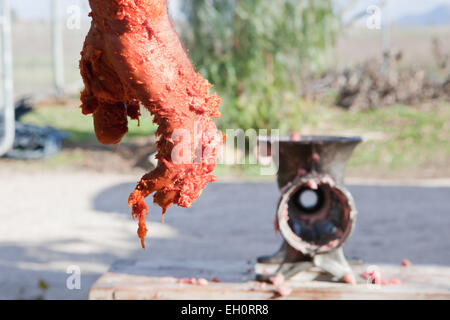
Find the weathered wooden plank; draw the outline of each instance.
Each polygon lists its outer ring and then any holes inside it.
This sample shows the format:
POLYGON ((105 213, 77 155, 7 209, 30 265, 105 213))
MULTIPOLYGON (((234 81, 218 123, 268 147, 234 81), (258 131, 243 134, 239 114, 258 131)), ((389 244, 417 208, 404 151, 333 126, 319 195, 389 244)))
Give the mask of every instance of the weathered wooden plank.
MULTIPOLYGON (((253 267, 247 262, 211 261, 168 262, 138 261, 121 261, 113 266, 110 271, 99 278, 90 290, 89 299, 188 299, 199 300, 222 299, 249 299, 271 299, 278 298, 274 293, 275 287, 268 284, 264 286, 254 281, 253 267), (208 286, 202 286, 187 284, 178 284, 176 278, 188 278, 203 278, 210 280, 214 277, 221 279, 220 283, 209 282, 208 286)), ((450 268, 437 266, 413 266, 408 268, 386 265, 379 265, 385 277, 393 277, 402 281, 402 284, 381 286, 368 284, 362 279, 357 285, 350 285, 333 281, 312 280, 321 274, 317 271, 313 271, 299 275, 287 283, 293 290, 292 294, 284 299, 450 299, 450 268)), ((273 266, 256 265, 256 271, 273 272, 273 266)), ((355 274, 360 274, 366 270, 366 266, 353 266, 355 274)))

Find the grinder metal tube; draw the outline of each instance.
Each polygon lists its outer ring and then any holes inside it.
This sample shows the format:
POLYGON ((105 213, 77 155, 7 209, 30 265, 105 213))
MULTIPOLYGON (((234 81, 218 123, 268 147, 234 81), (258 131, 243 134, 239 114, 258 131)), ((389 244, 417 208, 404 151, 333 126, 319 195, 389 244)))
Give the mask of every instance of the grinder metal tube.
POLYGON ((349 236, 354 227, 357 212, 350 192, 344 187, 339 185, 328 175, 309 174, 305 176, 297 178, 283 189, 277 212, 277 221, 280 232, 289 245, 305 255, 312 255, 329 252, 341 246, 349 236))

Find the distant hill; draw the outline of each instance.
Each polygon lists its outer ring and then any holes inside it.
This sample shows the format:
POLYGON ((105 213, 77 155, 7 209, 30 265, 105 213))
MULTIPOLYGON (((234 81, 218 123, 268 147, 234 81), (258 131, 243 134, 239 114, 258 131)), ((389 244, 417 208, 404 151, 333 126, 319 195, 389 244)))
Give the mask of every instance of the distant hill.
POLYGON ((450 5, 441 5, 430 11, 426 13, 415 15, 405 16, 401 18, 394 22, 395 25, 408 26, 421 26, 444 25, 450 25, 450 5))

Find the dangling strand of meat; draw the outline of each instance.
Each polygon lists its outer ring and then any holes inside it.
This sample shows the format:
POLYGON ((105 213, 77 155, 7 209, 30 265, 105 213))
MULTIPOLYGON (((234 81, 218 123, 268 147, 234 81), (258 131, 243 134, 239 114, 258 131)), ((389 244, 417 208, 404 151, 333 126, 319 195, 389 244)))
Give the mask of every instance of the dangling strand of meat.
POLYGON ((216 127, 212 119, 220 117, 219 108, 220 98, 215 95, 210 95, 210 84, 200 74, 196 73, 173 27, 168 14, 166 0, 90 0, 92 23, 83 48, 80 68, 85 87, 81 97, 83 114, 93 114, 95 131, 99 141, 104 144, 118 144, 128 130, 127 124, 128 118, 138 120, 140 116, 140 104, 148 109, 154 117, 154 121, 158 126, 156 134, 159 138, 157 145, 157 153, 158 164, 155 170, 143 176, 129 199, 133 217, 139 221, 138 235, 144 248, 144 239, 147 233, 146 220, 148 209, 143 199, 154 192, 154 200, 163 210, 163 215, 173 203, 187 208, 198 198, 206 184, 216 179, 211 173, 214 169, 219 148, 223 142, 223 137, 216 127))

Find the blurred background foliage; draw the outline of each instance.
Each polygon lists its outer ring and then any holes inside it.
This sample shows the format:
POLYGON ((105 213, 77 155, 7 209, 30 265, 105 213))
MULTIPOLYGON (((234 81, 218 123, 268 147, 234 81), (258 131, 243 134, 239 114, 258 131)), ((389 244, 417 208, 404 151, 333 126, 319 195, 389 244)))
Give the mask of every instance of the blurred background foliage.
MULTIPOLYGON (((367 2, 359 0, 170 0, 174 24, 197 68, 213 85, 223 99, 221 107, 223 117, 217 121, 221 129, 244 128, 280 128, 283 135, 294 129, 304 135, 360 135, 366 142, 358 147, 350 164, 351 174, 362 176, 435 177, 450 176, 450 115, 450 42, 446 41, 450 34, 449 19, 443 19, 444 25, 436 25, 433 21, 450 11, 449 5, 443 7, 429 2, 420 6, 424 23, 415 26, 416 16, 408 17, 419 5, 405 6, 406 0, 387 1, 392 8, 397 8, 397 16, 382 21, 391 21, 379 31, 366 28, 367 2), (414 22, 402 23, 405 19, 414 22)), ((66 4, 82 3, 81 29, 64 29, 64 68, 67 97, 55 100, 52 74, 50 1, 21 0, 12 3, 17 9, 13 23, 14 87, 17 99, 29 96, 34 107, 21 121, 43 127, 50 126, 69 133, 61 154, 48 161, 52 168, 57 165, 102 170, 119 168, 128 173, 137 168, 136 154, 128 153, 129 146, 148 152, 142 145, 153 145, 155 128, 150 115, 145 112, 139 128, 136 121, 130 121, 130 131, 122 146, 109 148, 98 144, 92 129, 92 118, 83 116, 79 111, 79 94, 82 84, 78 67, 79 54, 90 25, 88 0, 64 0, 66 4), (23 16, 27 10, 33 17, 23 16), (42 7, 40 16, 35 7, 42 7)), ((219 176, 226 176, 231 168, 227 167, 217 170, 219 176)), ((248 165, 248 174, 254 176, 258 169, 248 165)), ((242 166, 237 167, 235 177, 242 174, 242 166)), ((61 11, 61 16, 67 19, 69 14, 61 11)))
POLYGON ((340 19, 334 14, 331 0, 207 0, 184 0, 183 9, 189 27, 181 28, 181 33, 191 57, 199 72, 215 85, 215 90, 223 97, 222 116, 218 123, 222 129, 229 128, 278 128, 285 133, 298 127, 302 117, 299 92, 306 74, 319 73, 325 68, 328 49, 333 46, 340 27, 340 19))

